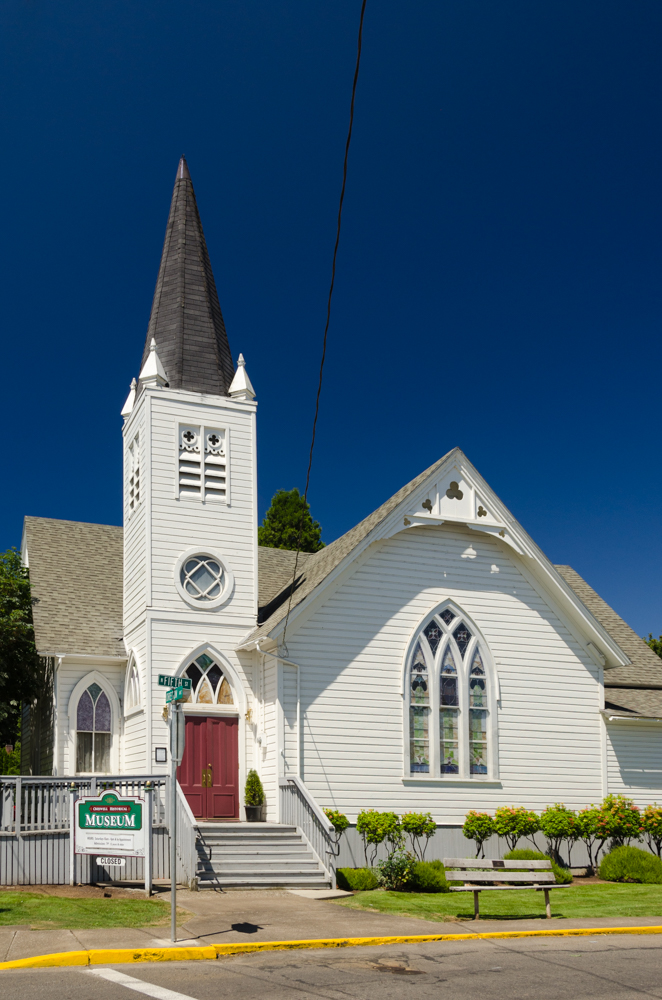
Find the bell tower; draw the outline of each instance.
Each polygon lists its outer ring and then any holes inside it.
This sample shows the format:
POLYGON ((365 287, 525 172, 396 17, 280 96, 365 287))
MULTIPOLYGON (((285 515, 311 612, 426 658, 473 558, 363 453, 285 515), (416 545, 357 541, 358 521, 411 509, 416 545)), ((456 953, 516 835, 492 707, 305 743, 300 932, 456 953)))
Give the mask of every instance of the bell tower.
POLYGON ((250 687, 233 648, 255 623, 257 610, 257 547, 255 395, 241 354, 235 371, 190 175, 184 157, 179 163, 139 377, 133 381, 124 411, 124 638, 131 663, 136 664, 141 690, 139 707, 125 714, 121 762, 123 771, 154 773, 168 768, 154 749, 168 746, 166 722, 163 717, 164 689, 158 687, 158 675, 182 672, 188 657, 210 648, 237 683, 250 687))

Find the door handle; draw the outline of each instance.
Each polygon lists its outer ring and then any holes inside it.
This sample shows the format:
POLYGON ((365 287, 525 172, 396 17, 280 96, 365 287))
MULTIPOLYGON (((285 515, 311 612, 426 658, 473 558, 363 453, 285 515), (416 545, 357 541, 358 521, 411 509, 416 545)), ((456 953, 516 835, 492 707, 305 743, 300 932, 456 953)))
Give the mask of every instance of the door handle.
POLYGON ((210 764, 207 768, 202 770, 201 785, 203 787, 212 787, 212 768, 210 764))

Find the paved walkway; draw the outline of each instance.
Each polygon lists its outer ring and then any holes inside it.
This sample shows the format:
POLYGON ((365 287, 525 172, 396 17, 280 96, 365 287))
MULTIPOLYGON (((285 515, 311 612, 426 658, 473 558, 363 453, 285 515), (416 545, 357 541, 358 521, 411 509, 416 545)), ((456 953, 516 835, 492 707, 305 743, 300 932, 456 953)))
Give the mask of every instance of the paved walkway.
MULTIPOLYGON (((192 914, 178 929, 178 944, 200 944, 312 939, 321 938, 411 935, 453 933, 498 930, 538 930, 579 927, 662 925, 661 917, 608 918, 579 920, 563 919, 492 920, 468 921, 453 920, 440 922, 350 909, 325 899, 315 899, 280 890, 216 892, 179 890, 177 894, 178 905, 192 914)), ((15 927, 0 927, 0 962, 43 954, 93 948, 144 948, 170 946, 169 926, 145 929, 37 930, 15 927)), ((158 893, 159 898, 169 903, 170 894, 158 893)))

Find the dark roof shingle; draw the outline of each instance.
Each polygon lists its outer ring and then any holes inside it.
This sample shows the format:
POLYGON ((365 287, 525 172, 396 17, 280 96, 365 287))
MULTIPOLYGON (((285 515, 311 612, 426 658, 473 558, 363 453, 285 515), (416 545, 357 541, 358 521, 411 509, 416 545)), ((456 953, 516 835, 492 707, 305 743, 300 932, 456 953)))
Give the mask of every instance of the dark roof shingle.
POLYGON ((121 527, 26 516, 25 528, 33 606, 33 617, 37 649, 43 655, 66 654, 84 654, 125 657, 126 652, 123 640, 123 531, 121 527))
POLYGON ((218 395, 227 395, 234 373, 232 358, 193 187, 185 160, 183 156, 178 167, 141 368, 149 353, 151 339, 155 338, 157 353, 166 373, 170 387, 218 395))
POLYGON ((613 687, 662 689, 662 659, 655 654, 646 643, 586 582, 571 566, 557 565, 556 569, 586 607, 607 631, 631 661, 630 665, 616 667, 605 671, 605 686, 613 687))

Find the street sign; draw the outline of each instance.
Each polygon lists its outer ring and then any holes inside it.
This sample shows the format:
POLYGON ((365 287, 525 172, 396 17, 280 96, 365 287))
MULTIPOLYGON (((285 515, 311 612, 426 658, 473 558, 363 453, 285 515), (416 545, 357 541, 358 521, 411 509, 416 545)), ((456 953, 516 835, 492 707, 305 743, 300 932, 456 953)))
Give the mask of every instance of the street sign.
POLYGON ((184 677, 175 677, 171 675, 164 675, 158 674, 158 682, 159 686, 163 686, 169 688, 182 688, 186 690, 190 690, 192 686, 192 682, 190 678, 184 677))
POLYGON ((166 703, 169 703, 183 700, 185 695, 186 691, 183 687, 178 687, 176 688, 169 688, 166 692, 166 703))
POLYGON ((143 821, 143 812, 144 800, 123 796, 114 791, 106 791, 95 797, 80 797, 75 804, 75 854, 100 855, 106 852, 105 856, 120 857, 130 856, 145 857, 145 825, 143 821))
POLYGON ((175 706, 172 714, 170 728, 170 747, 172 760, 178 765, 181 763, 184 753, 185 745, 185 722, 186 718, 181 709, 175 706))

